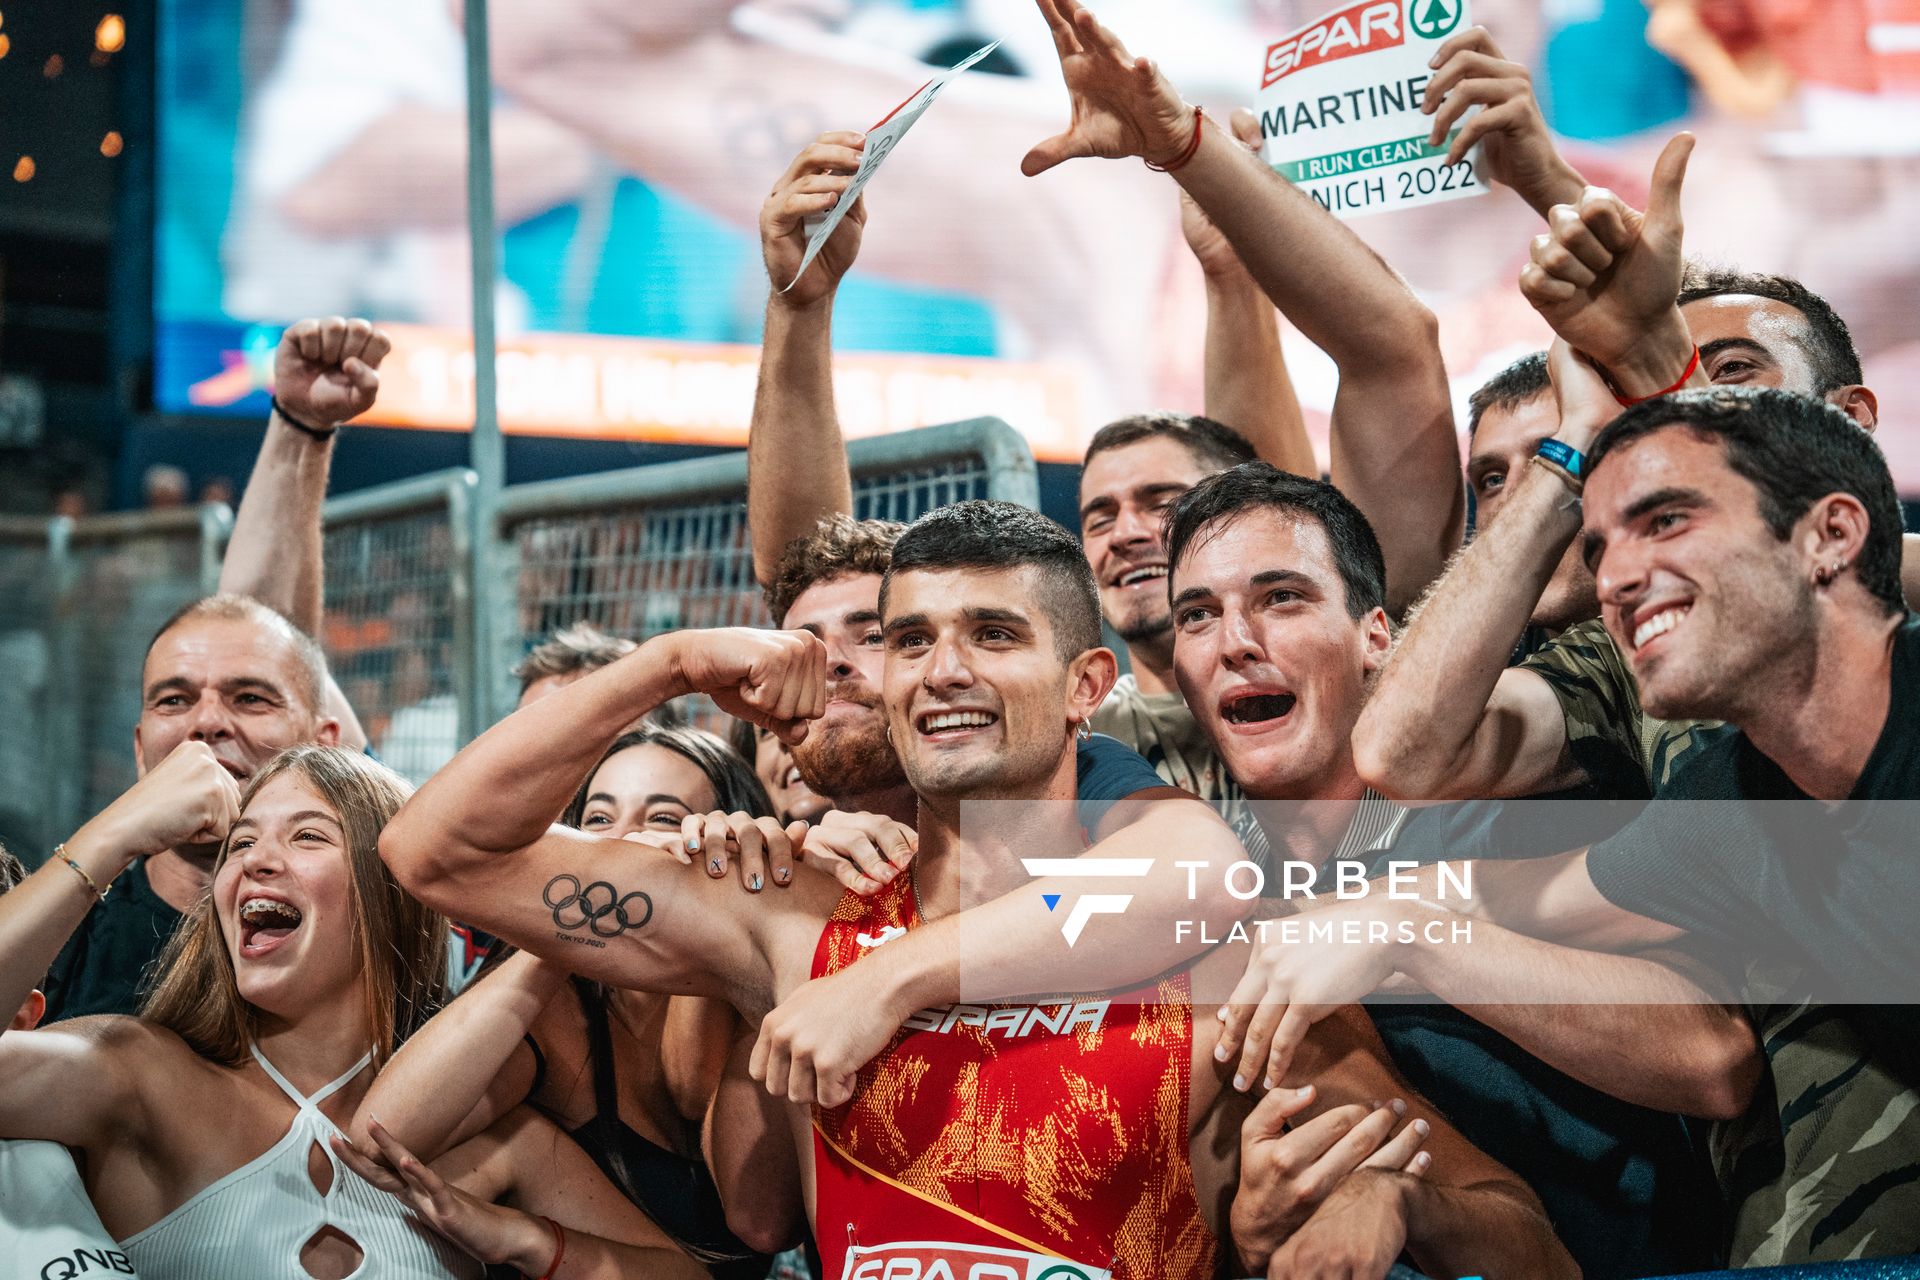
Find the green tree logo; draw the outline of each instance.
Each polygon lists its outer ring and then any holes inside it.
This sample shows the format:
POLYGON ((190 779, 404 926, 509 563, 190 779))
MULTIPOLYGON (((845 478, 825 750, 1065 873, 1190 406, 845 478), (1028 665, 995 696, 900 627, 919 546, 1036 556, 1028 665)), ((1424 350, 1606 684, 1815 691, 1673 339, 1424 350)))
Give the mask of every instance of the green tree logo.
POLYGON ((1417 35, 1430 40, 1444 37, 1458 25, 1464 9, 1463 0, 1409 0, 1408 15, 1411 28, 1417 35))

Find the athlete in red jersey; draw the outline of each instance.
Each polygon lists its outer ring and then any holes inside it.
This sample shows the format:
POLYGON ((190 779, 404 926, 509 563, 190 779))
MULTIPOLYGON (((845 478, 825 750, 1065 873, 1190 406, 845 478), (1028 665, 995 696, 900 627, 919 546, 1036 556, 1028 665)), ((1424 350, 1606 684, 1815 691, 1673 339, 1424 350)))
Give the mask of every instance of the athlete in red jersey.
MULTIPOLYGON (((853 951, 897 978, 879 1005, 908 1031, 875 1061, 851 1105, 818 1115, 799 1104, 788 1115, 820 1241, 851 1276, 1014 1275, 1210 1276, 1221 1255, 1239 1168, 1239 1127, 1250 1106, 1209 1052, 1218 1024, 1187 1006, 1179 977, 1132 1004, 1123 996, 1039 1001, 1029 1007, 957 1008, 960 974, 911 959, 935 953, 912 934, 957 940, 996 990, 1020 995, 1084 981, 1019 857, 1073 855, 1084 841, 1075 807, 1074 734, 1111 687, 1116 661, 1099 643, 1097 594, 1073 537, 1034 513, 1004 504, 964 503, 926 516, 900 539, 884 593, 888 729, 920 801, 919 850, 906 886, 875 902, 845 901, 837 884, 812 874, 758 899, 642 848, 543 824, 634 714, 692 689, 788 733, 823 706, 823 653, 812 637, 792 633, 712 632, 667 636, 497 725, 418 792, 383 835, 383 854, 414 893, 500 936, 609 984, 726 996, 752 1021, 853 951), (975 800, 1026 801, 1007 812, 959 811, 975 800)), ((1332 1190, 1321 1208, 1376 1251, 1381 1273, 1404 1246, 1430 1271, 1553 1278, 1572 1271, 1529 1191, 1465 1143, 1391 1075, 1365 1017, 1335 1015, 1316 1027, 1289 1083, 1317 1085, 1314 1110, 1404 1095, 1428 1125, 1432 1170, 1423 1178, 1376 1168, 1339 1183, 1371 1189, 1363 1199, 1332 1190)), ((1166 921, 1102 918, 1139 964, 1166 967, 1166 921)), ((1199 963, 1193 980, 1228 990, 1246 958, 1230 947, 1199 963)), ((1165 848, 1183 848, 1196 823, 1219 821, 1195 801, 1178 801, 1165 848)), ((775 1061, 762 1066, 798 1104, 813 1101, 775 1061)), ((1236 1209, 1235 1222, 1261 1220, 1256 1204, 1236 1209)))
MULTIPOLYGON (((1217 1241, 1201 1210, 1190 1161, 1185 1120, 1193 1051, 1188 974, 1180 972, 1135 992, 988 1005, 957 1004, 914 1013, 885 1050, 862 1070, 853 1101, 815 1115, 816 1238, 831 1275, 849 1274, 842 1259, 949 1256, 954 1244, 1019 1251, 1033 1258, 1074 1259, 1095 1271, 1130 1276, 1211 1274, 1218 1257, 1217 1241), (902 1246, 902 1242, 942 1242, 938 1250, 902 1246)), ((910 876, 872 898, 847 893, 820 937, 812 974, 823 977, 877 953, 881 944, 921 925, 910 876)))

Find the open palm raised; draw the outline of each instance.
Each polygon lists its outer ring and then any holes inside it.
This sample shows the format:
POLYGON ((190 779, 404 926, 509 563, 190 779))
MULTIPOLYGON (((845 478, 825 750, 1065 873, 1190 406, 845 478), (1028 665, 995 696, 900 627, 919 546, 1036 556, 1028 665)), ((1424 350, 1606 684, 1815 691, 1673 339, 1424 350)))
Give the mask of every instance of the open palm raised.
POLYGON ((1071 121, 1067 130, 1034 146, 1022 160, 1022 173, 1032 177, 1074 157, 1140 157, 1158 164, 1176 159, 1186 147, 1194 127, 1193 110, 1149 59, 1132 57, 1117 37, 1075 0, 1037 0, 1051 29, 1071 102, 1071 121))

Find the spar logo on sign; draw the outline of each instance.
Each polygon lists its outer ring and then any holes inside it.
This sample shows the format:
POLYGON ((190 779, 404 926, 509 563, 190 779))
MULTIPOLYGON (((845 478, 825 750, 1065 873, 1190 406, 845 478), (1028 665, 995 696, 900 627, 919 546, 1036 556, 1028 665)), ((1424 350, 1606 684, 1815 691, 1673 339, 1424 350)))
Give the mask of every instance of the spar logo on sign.
POLYGON ((894 1242, 869 1248, 850 1247, 844 1274, 845 1280, 1111 1280, 1109 1271, 1052 1256, 1017 1250, 942 1242, 894 1242))
MULTIPOLYGON (((1269 47, 1262 89, 1295 72, 1355 55, 1401 46, 1405 40, 1400 0, 1362 0, 1269 47)), ((1438 3, 1442 0, 1410 0, 1416 8, 1438 3)), ((1459 0, 1452 0, 1453 22, 1458 20, 1459 0)))
POLYGON ((1423 39, 1436 40, 1443 38, 1458 25, 1463 8, 1461 0, 1409 0, 1408 20, 1412 31, 1423 39))

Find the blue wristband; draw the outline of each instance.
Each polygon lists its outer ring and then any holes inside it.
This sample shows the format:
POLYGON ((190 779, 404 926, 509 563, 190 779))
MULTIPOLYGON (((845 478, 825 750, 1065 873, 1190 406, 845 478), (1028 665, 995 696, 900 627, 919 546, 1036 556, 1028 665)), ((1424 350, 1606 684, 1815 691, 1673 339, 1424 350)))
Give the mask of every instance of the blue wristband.
POLYGON ((1547 438, 1540 442, 1537 452, 1540 457, 1564 469, 1577 480, 1582 479, 1586 461, 1583 454, 1566 443, 1554 438, 1547 438))

